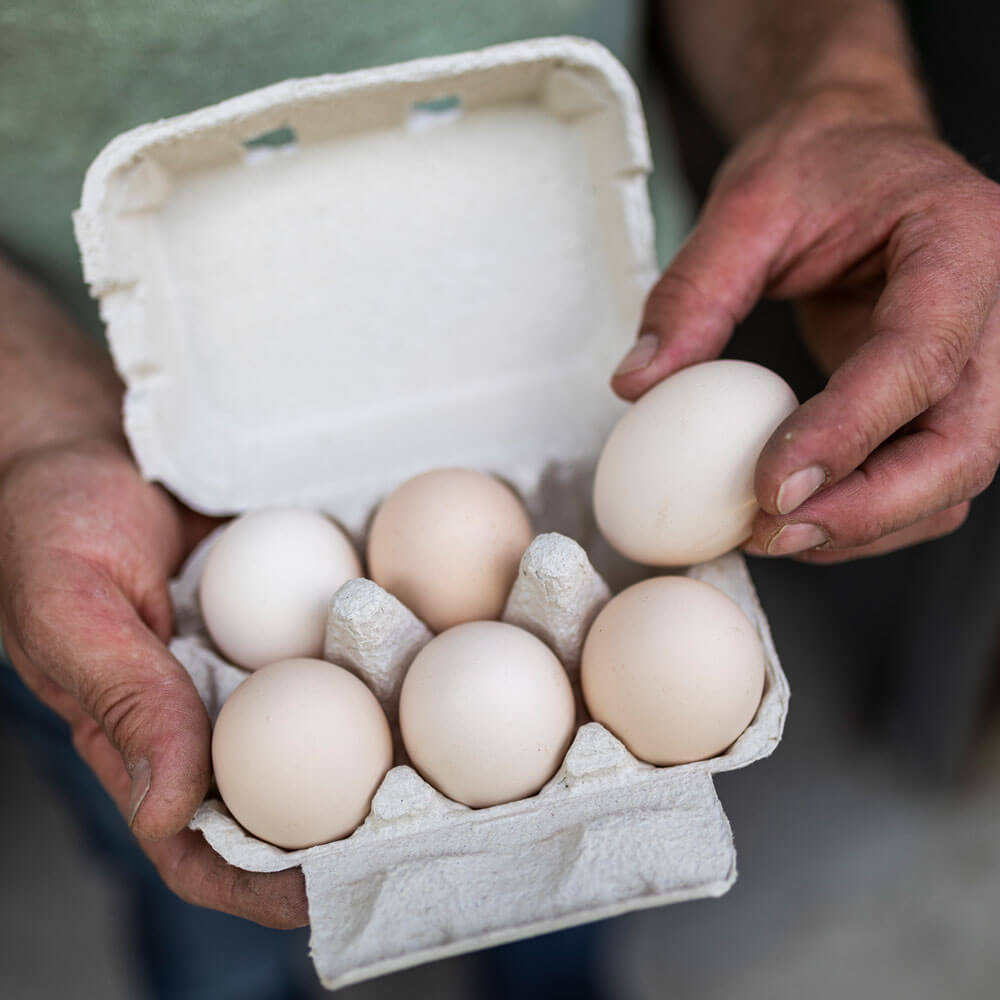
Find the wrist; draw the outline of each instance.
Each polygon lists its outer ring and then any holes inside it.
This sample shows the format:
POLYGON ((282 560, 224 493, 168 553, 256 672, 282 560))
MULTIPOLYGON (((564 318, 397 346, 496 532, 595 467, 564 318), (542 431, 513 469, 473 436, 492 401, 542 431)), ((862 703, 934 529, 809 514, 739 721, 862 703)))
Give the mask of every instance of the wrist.
POLYGON ((782 145, 791 149, 824 133, 871 128, 922 134, 936 137, 935 125, 929 113, 925 113, 919 105, 900 96, 898 91, 884 87, 877 83, 829 79, 802 87, 787 94, 766 119, 760 122, 753 131, 783 137, 782 145))
POLYGON ((109 410, 103 414, 92 408, 80 409, 57 403, 45 413, 16 414, 0 435, 0 474, 23 458, 39 453, 65 451, 77 448, 102 454, 115 455, 131 460, 131 454, 124 435, 118 411, 109 410))
POLYGON ((121 424, 122 385, 105 350, 84 335, 34 280, 0 256, 0 469, 27 452, 77 441, 100 440, 115 445, 128 455, 121 424))
POLYGON ((853 97, 888 120, 932 130, 933 122, 905 25, 893 0, 680 0, 663 0, 670 39, 691 81, 710 112, 731 139, 736 140, 815 95, 828 93, 853 97))
POLYGON ((6 483, 17 476, 21 469, 72 463, 97 464, 104 467, 135 465, 124 438, 116 440, 112 435, 99 431, 93 433, 82 429, 77 433, 41 435, 23 440, 18 447, 0 453, 0 483, 6 483))
POLYGON ((807 108, 821 120, 830 119, 832 124, 863 122, 900 126, 933 133, 935 122, 915 68, 906 52, 887 51, 886 47, 853 41, 842 44, 831 43, 819 59, 802 72, 794 83, 771 101, 769 118, 779 116, 790 108, 807 108))

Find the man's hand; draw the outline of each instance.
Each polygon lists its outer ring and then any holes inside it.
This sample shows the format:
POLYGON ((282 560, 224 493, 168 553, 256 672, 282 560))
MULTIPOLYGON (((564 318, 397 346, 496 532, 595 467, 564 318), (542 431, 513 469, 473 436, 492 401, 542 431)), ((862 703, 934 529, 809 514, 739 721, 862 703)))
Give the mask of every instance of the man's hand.
POLYGON ((7 651, 24 682, 70 725, 75 746, 117 804, 167 885, 184 899, 277 927, 298 927, 308 920, 302 871, 254 875, 229 866, 187 824, 206 793, 211 775, 209 720, 189 676, 166 648, 173 624, 167 580, 209 525, 140 477, 120 435, 120 387, 106 356, 95 350, 30 281, 0 260, 0 626, 7 651))
POLYGON ((798 301, 805 341, 830 377, 825 390, 804 404, 776 430, 757 463, 756 492, 761 507, 747 551, 829 562, 884 552, 951 532, 965 519, 969 500, 989 484, 1000 460, 1000 190, 934 137, 918 112, 898 114, 882 87, 841 83, 799 95, 751 129, 720 171, 698 225, 648 298, 638 342, 614 376, 613 387, 631 400, 680 367, 717 356, 738 324, 762 296, 798 301))
POLYGON ((116 444, 89 441, 41 448, 10 463, 0 480, 0 622, 9 656, 29 688, 70 724, 75 747, 109 792, 167 885, 184 899, 277 927, 296 927, 308 921, 300 870, 268 875, 243 872, 227 865, 198 834, 184 828, 206 793, 211 775, 209 720, 189 676, 165 647, 173 626, 167 578, 205 525, 193 515, 186 517, 164 491, 143 481, 128 457, 116 444))

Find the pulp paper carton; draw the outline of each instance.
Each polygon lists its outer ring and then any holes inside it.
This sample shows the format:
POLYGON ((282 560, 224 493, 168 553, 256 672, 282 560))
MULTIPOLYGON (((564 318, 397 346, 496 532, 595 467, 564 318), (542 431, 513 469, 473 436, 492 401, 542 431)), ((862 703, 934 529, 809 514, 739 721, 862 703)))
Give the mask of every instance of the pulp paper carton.
MULTIPOLYGON (((656 268, 645 179, 652 165, 638 96, 624 69, 600 45, 556 37, 341 75, 287 81, 190 114, 141 127, 112 140, 88 171, 75 224, 87 279, 100 301, 116 363, 126 383, 125 426, 142 471, 203 513, 222 514, 287 503, 326 510, 360 542, 378 499, 407 477, 437 466, 466 466, 495 472, 520 491, 540 533, 526 555, 504 616, 547 639, 574 677, 585 628, 608 595, 629 578, 596 536, 588 504, 593 462, 621 407, 607 388, 608 373, 631 341, 656 268)), ((534 797, 489 809, 470 810, 437 793, 404 761, 385 777, 363 826, 343 841, 289 853, 243 832, 218 800, 206 802, 192 823, 229 862, 254 871, 303 866, 309 900, 314 961, 325 985, 334 987, 429 960, 639 908, 725 892, 736 877, 734 845, 711 776, 768 755, 780 738, 789 692, 742 558, 733 554, 689 571, 728 592, 756 623, 767 652, 767 687, 755 721, 726 753, 709 761, 661 769, 639 762, 599 723, 583 724, 557 775, 534 797)), ((366 678, 392 715, 402 672, 429 633, 374 583, 353 582, 333 598, 326 653, 366 678)), ((212 651, 195 600, 204 547, 173 584, 179 632, 171 648, 188 668, 212 714, 244 675, 212 651)))

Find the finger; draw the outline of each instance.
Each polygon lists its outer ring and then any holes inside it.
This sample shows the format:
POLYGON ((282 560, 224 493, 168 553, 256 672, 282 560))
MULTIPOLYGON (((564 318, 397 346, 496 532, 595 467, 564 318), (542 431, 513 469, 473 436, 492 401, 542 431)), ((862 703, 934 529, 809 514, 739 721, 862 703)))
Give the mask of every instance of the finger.
MULTIPOLYGON (((138 840, 169 888, 187 902, 230 913, 270 927, 289 929, 309 923, 303 873, 297 868, 275 873, 257 873, 244 871, 228 864, 195 831, 185 830, 163 841, 138 840)), ((99 726, 88 718, 74 729, 74 746, 125 815, 130 806, 131 780, 119 755, 99 726)))
POLYGON ((769 190, 763 188, 721 189, 708 200, 699 223, 647 297, 638 340, 617 369, 612 379, 613 390, 625 399, 635 399, 672 372, 691 364, 716 357, 731 337, 736 324, 745 317, 762 293, 770 270, 784 240, 785 230, 776 218, 769 190))
POLYGON ((868 546, 933 516, 949 510, 981 492, 994 477, 998 455, 992 434, 968 427, 965 435, 956 439, 942 432, 933 424, 891 442, 876 451, 862 466, 835 486, 825 490, 803 503, 792 515, 775 517, 762 510, 754 521, 751 550, 770 555, 790 555, 819 546, 834 550, 848 550, 868 546))
POLYGON ((196 831, 187 830, 164 841, 139 841, 167 886, 186 902, 232 914, 275 929, 292 929, 309 924, 308 906, 303 873, 299 867, 271 873, 250 872, 228 865, 196 831))
POLYGON ((11 629, 24 658, 75 699, 100 726, 119 753, 132 780, 132 812, 136 833, 146 837, 167 837, 184 827, 204 797, 210 778, 210 727, 207 714, 187 673, 150 630, 108 576, 84 559, 47 553, 33 569, 27 570, 13 602, 11 629))
MULTIPOLYGON (((958 529, 966 520, 971 504, 968 501, 933 515, 905 528, 887 535, 870 544, 851 548, 833 549, 824 545, 795 553, 790 557, 798 561, 820 564, 831 564, 880 555, 945 536, 958 529)), ((764 556, 768 555, 751 541, 743 547, 747 555, 764 556)))
POLYGON ((885 536, 870 544, 853 548, 837 550, 820 548, 805 551, 791 557, 799 561, 821 564, 831 564, 880 555, 946 536, 957 530, 966 521, 971 504, 967 501, 949 509, 930 516, 908 527, 885 536))
POLYGON ((872 316, 872 336, 833 373, 824 391, 806 402, 777 428, 762 452, 756 470, 755 488, 761 508, 773 514, 789 514, 820 486, 838 482, 854 470, 886 439, 954 390, 995 304, 1000 273, 994 254, 979 260, 974 251, 984 240, 969 235, 963 253, 949 252, 941 236, 928 237, 921 232, 904 237, 891 252, 887 284, 872 316))

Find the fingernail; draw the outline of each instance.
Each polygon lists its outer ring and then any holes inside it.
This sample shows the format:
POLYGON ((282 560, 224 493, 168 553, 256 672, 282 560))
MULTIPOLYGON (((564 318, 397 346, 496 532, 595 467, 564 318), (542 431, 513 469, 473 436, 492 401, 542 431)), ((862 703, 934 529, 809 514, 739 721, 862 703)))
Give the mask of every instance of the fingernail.
POLYGON ((794 473, 786 478, 779 488, 776 499, 776 505, 779 513, 783 515, 789 514, 796 509, 818 490, 826 481, 826 472, 820 466, 814 465, 794 473))
POLYGON ((768 544, 767 553, 774 556, 787 555, 811 549, 826 542, 827 538, 822 529, 815 525, 806 523, 797 523, 783 526, 773 537, 768 544))
POLYGON ((644 368, 651 362, 659 349, 660 342, 658 336, 652 333, 643 333, 622 360, 614 373, 615 376, 625 375, 644 368))
POLYGON ((138 812, 150 788, 151 782, 151 766, 148 760, 142 759, 135 764, 131 770, 131 789, 128 816, 128 825, 130 830, 132 829, 138 812))

